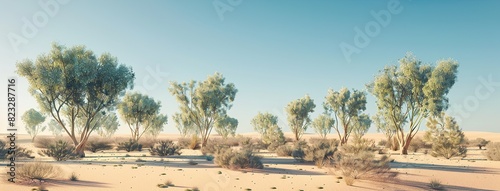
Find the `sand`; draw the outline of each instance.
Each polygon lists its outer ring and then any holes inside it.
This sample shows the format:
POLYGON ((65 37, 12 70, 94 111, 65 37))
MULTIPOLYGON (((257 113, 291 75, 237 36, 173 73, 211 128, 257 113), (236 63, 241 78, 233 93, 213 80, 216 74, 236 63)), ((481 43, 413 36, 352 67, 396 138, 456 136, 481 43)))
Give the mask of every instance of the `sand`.
MULTIPOLYGON (((264 169, 254 170, 237 171, 220 168, 202 156, 199 150, 182 150, 182 155, 162 158, 150 155, 146 149, 141 152, 130 152, 110 150, 94 153, 86 152, 87 156, 83 160, 58 162, 50 158, 39 156, 29 137, 21 134, 17 144, 35 151, 35 159, 19 159, 17 163, 40 161, 54 164, 61 167, 63 171, 59 178, 43 183, 49 191, 82 191, 135 190, 145 191, 160 190, 184 190, 196 187, 203 191, 226 191, 250 189, 254 191, 273 190, 303 190, 307 191, 312 190, 429 190, 428 185, 431 179, 439 179, 447 190, 500 190, 500 161, 488 161, 481 153, 485 151, 472 147, 468 149, 468 155, 465 159, 455 158, 451 159, 437 158, 421 153, 411 153, 405 156, 392 153, 391 158, 395 160, 391 165, 391 171, 399 174, 394 178, 379 178, 375 177, 357 180, 353 186, 347 186, 343 180, 337 180, 338 175, 333 174, 330 168, 319 168, 309 163, 298 163, 290 157, 278 157, 273 153, 264 150, 257 154, 263 156, 264 169), (156 185, 165 183, 169 181, 174 185, 167 188, 160 188, 156 185), (69 177, 74 172, 78 177, 79 181, 69 181, 69 177), (195 161, 198 165, 189 165, 188 161, 195 161), (146 162, 137 162, 138 158, 146 162)), ((2 177, 0 185, 0 191, 27 191, 38 186, 32 185, 14 184, 6 181, 7 177, 2 177)), ((500 133, 472 132, 466 132, 466 136, 471 140, 480 137, 490 140, 500 142, 500 133)), ((367 134, 365 138, 380 140, 385 137, 381 134, 367 134)), ((161 138, 177 139, 178 135, 161 135, 161 138)), ((3 172, 7 172, 6 161, 2 161, 0 165, 3 172)), ((243 136, 258 137, 256 133, 248 133, 243 136)), ((317 135, 307 134, 303 138, 307 139, 317 135)))

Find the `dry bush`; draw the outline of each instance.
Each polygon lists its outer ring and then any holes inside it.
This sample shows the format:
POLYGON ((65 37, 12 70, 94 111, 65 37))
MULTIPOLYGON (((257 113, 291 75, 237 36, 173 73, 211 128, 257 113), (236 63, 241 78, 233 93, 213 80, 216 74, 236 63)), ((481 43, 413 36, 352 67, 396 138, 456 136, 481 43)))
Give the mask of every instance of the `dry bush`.
POLYGON ((474 140, 469 142, 468 145, 475 146, 477 146, 480 150, 487 145, 489 145, 487 144, 491 142, 488 140, 483 139, 485 138, 478 138, 474 140))
POLYGON ((158 140, 154 138, 149 138, 151 139, 142 139, 137 142, 142 145, 143 148, 149 148, 153 147, 159 142, 158 140))
POLYGON ((142 145, 131 139, 127 140, 129 141, 121 142, 119 142, 116 151, 124 150, 128 152, 135 151, 142 151, 142 145))
POLYGON ((57 161, 64 161, 69 159, 73 159, 77 158, 76 154, 73 153, 74 149, 73 145, 72 147, 68 142, 62 140, 58 140, 58 141, 54 143, 50 143, 45 150, 41 150, 39 153, 40 155, 54 158, 57 161))
POLYGON ((484 152, 484 155, 490 160, 496 161, 500 161, 500 142, 495 142, 491 143, 488 143, 486 146, 486 152, 484 152))
POLYGON ((285 157, 292 156, 293 150, 294 149, 290 146, 286 145, 282 145, 278 147, 277 147, 275 151, 277 155, 278 156, 285 157))
POLYGON ((201 149, 202 154, 205 155, 213 155, 217 153, 218 153, 219 150, 222 149, 230 148, 230 146, 222 143, 224 142, 219 139, 213 139, 209 141, 208 141, 206 145, 202 148, 201 149))
POLYGON ((336 139, 317 138, 311 138, 308 140, 309 144, 313 145, 324 144, 333 145, 331 146, 337 147, 340 143, 340 141, 336 139))
POLYGON ((420 138, 418 137, 416 137, 411 140, 408 150, 414 152, 414 153, 421 149, 431 149, 432 147, 432 145, 425 142, 420 138))
POLYGON ((261 157, 254 155, 251 150, 247 150, 235 151, 234 150, 230 148, 225 148, 227 149, 221 149, 216 155, 215 160, 214 158, 214 163, 224 168, 226 168, 234 170, 251 168, 262 169, 263 165, 261 161, 261 157))
POLYGON ((193 135, 190 140, 188 148, 194 150, 200 149, 200 140, 197 135, 193 135))
POLYGON ((225 139, 223 139, 224 144, 232 147, 239 146, 239 144, 240 140, 236 137, 229 137, 225 139))
POLYGON ((49 145, 50 145, 56 142, 60 141, 64 141, 69 143, 72 142, 71 139, 67 138, 58 137, 54 138, 44 137, 37 137, 39 138, 35 139, 34 145, 36 148, 47 149, 49 145))
POLYGON ((337 150, 337 146, 338 142, 339 141, 323 139, 325 140, 319 140, 304 149, 305 153, 305 155, 304 160, 314 162, 317 166, 321 168, 325 165, 329 165, 331 161, 330 160, 331 158, 337 150))
POLYGON ((9 153, 10 146, 1 140, 0 141, 0 159, 9 159, 12 157, 16 158, 20 158, 25 157, 32 158, 31 153, 32 155, 33 151, 22 147, 18 146, 17 145, 13 152, 11 152, 9 153))
POLYGON ((55 178, 57 178, 62 172, 62 170, 58 167, 48 163, 34 162, 36 163, 28 163, 20 165, 16 170, 16 175, 19 179, 27 181, 40 180, 38 181, 45 180, 55 178))
POLYGON ((90 138, 87 142, 85 148, 90 151, 94 153, 98 151, 104 150, 108 150, 113 148, 111 141, 107 140, 108 139, 94 138, 90 138))
POLYGON ((365 175, 379 175, 387 172, 391 169, 389 165, 390 161, 389 157, 384 155, 378 160, 376 160, 373 150, 373 142, 365 139, 358 139, 349 145, 343 145, 339 152, 336 152, 332 158, 334 161, 334 168, 341 173, 344 178, 347 185, 353 185, 355 180, 365 175))
POLYGON ((189 147, 190 139, 188 138, 180 138, 177 140, 177 144, 180 148, 184 149, 188 149, 189 147))
POLYGON ((175 155, 173 154, 179 155, 181 154, 180 149, 180 147, 175 144, 170 140, 162 140, 161 142, 160 140, 156 146, 156 147, 151 146, 150 149, 150 154, 153 155, 164 156, 175 155))

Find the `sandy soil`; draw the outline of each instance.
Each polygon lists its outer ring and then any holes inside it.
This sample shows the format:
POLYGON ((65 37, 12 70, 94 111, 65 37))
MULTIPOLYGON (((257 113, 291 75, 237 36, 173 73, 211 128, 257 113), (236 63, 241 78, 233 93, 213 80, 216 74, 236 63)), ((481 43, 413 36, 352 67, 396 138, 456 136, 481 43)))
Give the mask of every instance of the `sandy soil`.
MULTIPOLYGON (((202 157, 200 151, 183 150, 181 156, 172 156, 163 158, 151 156, 147 150, 140 152, 130 152, 110 150, 96 153, 87 152, 87 157, 81 160, 73 161, 57 162, 49 158, 36 155, 38 149, 33 146, 28 136, 21 135, 16 143, 34 151, 35 159, 28 159, 18 160, 17 163, 40 161, 54 164, 60 166, 64 172, 59 178, 43 183, 49 191, 86 191, 131 190, 151 191, 156 190, 185 190, 196 186, 203 191, 226 191, 251 189, 255 191, 272 190, 303 190, 307 191, 314 190, 429 190, 428 185, 431 179, 439 179, 447 190, 500 190, 500 161, 487 161, 481 153, 485 151, 470 147, 465 159, 455 158, 449 160, 442 158, 436 158, 420 153, 414 153, 404 156, 392 152, 391 157, 394 161, 391 165, 391 172, 398 172, 397 178, 388 179, 374 178, 357 180, 353 186, 347 186, 343 180, 337 181, 336 176, 327 168, 320 169, 312 164, 295 162, 292 157, 278 157, 273 153, 263 151, 257 154, 264 156, 263 162, 266 168, 259 170, 234 171, 218 167, 211 162, 202 157), (167 188, 158 188, 156 184, 162 184, 170 180, 174 185, 167 188), (80 181, 68 181, 71 172, 77 174, 80 181), (198 165, 189 165, 188 161, 196 161, 198 165), (138 158, 147 162, 137 162, 138 158)), ((2 177, 0 185, 0 191, 29 191, 37 185, 25 185, 9 183, 6 177, 2 177)), ((471 140, 480 137, 500 143, 500 133, 472 132, 466 132, 466 136, 471 140)), ((385 137, 381 134, 369 134, 364 137, 379 141, 385 137)), ((6 160, 0 163, 3 176, 7 173, 6 160)), ((161 138, 177 139, 178 135, 161 135, 161 138)), ((302 137, 306 139, 317 136, 307 134, 302 137)), ((250 133, 244 136, 258 137, 258 134, 250 133)))

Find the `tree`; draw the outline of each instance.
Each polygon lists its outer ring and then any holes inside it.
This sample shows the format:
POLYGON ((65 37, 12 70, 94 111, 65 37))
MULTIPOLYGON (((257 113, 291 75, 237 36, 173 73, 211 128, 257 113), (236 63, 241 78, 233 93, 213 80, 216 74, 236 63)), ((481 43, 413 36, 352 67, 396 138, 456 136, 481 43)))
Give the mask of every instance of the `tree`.
POLYGON ((230 135, 234 137, 235 135, 238 124, 238 120, 227 116, 219 120, 215 123, 215 128, 216 132, 224 138, 227 138, 229 134, 230 135))
POLYGON ((407 54, 405 57, 399 60, 400 66, 388 66, 378 75, 372 83, 367 85, 369 90, 377 98, 378 113, 383 121, 390 126, 386 128, 396 132, 395 134, 401 149, 401 154, 408 155, 408 148, 412 139, 418 131, 422 120, 431 114, 436 115, 448 108, 448 99, 446 96, 456 80, 458 65, 457 61, 449 60, 441 60, 437 62, 437 66, 423 64, 411 54, 407 54), (409 129, 405 133, 405 127, 409 129))
POLYGON ((84 149, 89 137, 92 132, 96 130, 96 126, 91 126, 99 112, 112 110, 118 100, 124 93, 129 88, 133 87, 134 74, 131 69, 123 65, 119 65, 117 59, 106 52, 97 58, 92 51, 88 50, 83 46, 76 46, 71 48, 67 48, 57 44, 52 44, 52 50, 48 53, 39 55, 35 61, 27 60, 17 63, 17 73, 28 80, 29 84, 29 92, 34 96, 43 112, 51 116, 64 130, 69 136, 75 146, 73 151, 81 157, 85 156, 84 149), (76 118, 84 118, 85 122, 81 133, 75 133, 76 123, 76 118))
POLYGON ((386 122, 381 115, 380 112, 378 113, 372 117, 372 121, 374 122, 378 132, 381 132, 385 134, 387 139, 388 144, 385 146, 390 146, 391 150, 395 151, 399 150, 399 145, 397 139, 394 135, 396 134, 396 128, 392 127, 392 123, 386 123, 386 122))
POLYGON ((287 117, 290 128, 294 134, 295 138, 296 141, 300 140, 300 138, 305 131, 306 131, 311 121, 310 117, 310 113, 314 112, 314 108, 316 107, 313 100, 307 95, 305 97, 295 100, 291 102, 287 105, 285 109, 287 112, 287 117))
POLYGON ((28 133, 32 138, 32 143, 35 139, 35 137, 39 134, 37 133, 43 132, 46 128, 46 126, 41 126, 41 125, 45 120, 46 117, 34 109, 32 108, 28 110, 23 114, 22 119, 25 124, 25 128, 28 133))
POLYGON ((195 80, 188 83, 183 83, 171 82, 171 87, 168 89, 180 104, 180 110, 182 115, 186 115, 189 120, 193 123, 196 130, 200 135, 202 139, 202 147, 206 145, 215 123, 220 119, 224 118, 227 112, 231 107, 236 95, 237 91, 233 83, 225 84, 225 79, 220 73, 216 73, 213 75, 208 77, 205 81, 197 83, 195 80))
POLYGON ((99 135, 102 137, 108 138, 112 136, 117 130, 119 126, 118 118, 116 114, 117 113, 111 113, 107 115, 102 115, 103 119, 99 120, 101 125, 100 126, 97 131, 98 135, 99 135))
POLYGON ((49 131, 51 131, 54 136, 59 136, 63 133, 63 129, 58 122, 53 119, 50 119, 52 120, 48 123, 49 131))
POLYGON ((353 121, 353 131, 354 135, 358 138, 360 138, 366 134, 370 127, 372 122, 368 114, 361 114, 354 120, 353 121))
POLYGON ((127 93, 123 99, 118 105, 118 111, 121 117, 127 124, 131 132, 133 141, 138 142, 144 133, 149 131, 152 129, 158 129, 163 130, 163 126, 167 123, 167 116, 160 114, 161 103, 156 101, 152 98, 146 95, 138 93, 127 93))
POLYGON ((329 134, 330 133, 332 128, 335 123, 335 121, 330 115, 324 114, 322 114, 320 115, 312 121, 312 126, 315 130, 322 138, 326 138, 327 134, 329 134))
POLYGON ((483 138, 477 138, 469 143, 471 144, 469 145, 476 146, 480 149, 478 150, 481 150, 483 146, 484 148, 490 141, 487 140, 483 138))
POLYGON ((332 89, 329 90, 327 96, 325 97, 324 108, 330 113, 332 113, 336 122, 334 128, 339 138, 341 146, 342 145, 346 144, 352 132, 354 131, 359 133, 368 130, 363 128, 370 128, 366 124, 368 119, 364 118, 362 112, 366 110, 366 93, 356 90, 351 91, 346 88, 343 88, 338 91, 335 91, 332 89), (357 129, 362 128, 364 129, 357 129))
POLYGON ((261 113, 259 112, 251 121, 251 123, 254 128, 254 130, 261 134, 263 143, 269 145, 273 143, 285 143, 285 138, 281 129, 278 125, 278 117, 269 113, 261 113))
POLYGON ((193 123, 192 122, 187 115, 183 115, 180 113, 175 113, 173 116, 173 118, 175 125, 182 137, 187 137, 185 136, 191 133, 197 134, 197 132, 192 132, 196 130, 193 123))
POLYGON ((464 156, 466 152, 466 147, 462 145, 465 137, 464 134, 453 117, 448 116, 443 112, 437 116, 431 115, 427 120, 427 125, 426 123, 428 129, 423 139, 432 143, 432 156, 442 156, 448 159, 455 156, 464 156))

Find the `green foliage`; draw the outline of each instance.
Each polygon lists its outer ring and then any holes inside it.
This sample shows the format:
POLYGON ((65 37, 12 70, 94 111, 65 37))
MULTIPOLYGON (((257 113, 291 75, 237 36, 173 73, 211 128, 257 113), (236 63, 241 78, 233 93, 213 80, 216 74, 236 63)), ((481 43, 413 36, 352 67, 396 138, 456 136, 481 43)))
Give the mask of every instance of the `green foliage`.
POLYGON ((312 126, 315 130, 322 138, 326 138, 326 135, 330 133, 333 126, 334 126, 335 122, 335 120, 331 117, 330 116, 325 114, 322 114, 320 115, 312 121, 312 126))
POLYGON ((113 147, 110 141, 102 139, 98 139, 94 138, 96 139, 89 139, 86 145, 86 150, 88 150, 94 153, 98 151, 107 150, 112 149, 113 147))
POLYGON ((117 130, 119 126, 118 118, 116 114, 117 113, 110 113, 106 115, 103 115, 101 112, 100 114, 102 115, 98 115, 99 119, 99 124, 100 128, 97 129, 97 133, 102 137, 106 138, 110 138, 117 130))
POLYGON ((68 144, 70 143, 60 140, 57 141, 47 146, 47 149, 41 151, 39 154, 43 156, 53 157, 56 161, 63 161, 76 158, 75 154, 73 153, 74 149, 73 147, 68 144))
POLYGON ((496 161, 500 161, 500 142, 491 142, 493 143, 488 143, 486 146, 487 151, 483 154, 490 160, 496 161))
POLYGON ((64 131, 62 127, 61 127, 59 123, 53 119, 50 119, 52 120, 48 123, 49 131, 55 136, 60 136, 63 132, 64 131))
POLYGON ((411 54, 407 54, 405 57, 399 60, 400 66, 388 66, 378 74, 372 84, 367 85, 369 90, 377 99, 378 113, 377 115, 381 122, 377 124, 378 128, 383 131, 391 131, 388 134, 396 135, 399 143, 402 147, 401 154, 407 154, 407 150, 412 138, 418 131, 421 121, 431 114, 436 115, 440 113, 448 108, 448 100, 446 96, 454 84, 456 80, 458 69, 458 63, 453 60, 442 60, 438 61, 437 66, 433 66, 424 64, 411 54), (380 126, 380 124, 391 124, 387 126, 380 126), (408 128, 408 132, 404 132, 406 127, 408 128))
POLYGON ((49 163, 35 162, 33 163, 29 163, 21 164, 16 170, 16 177, 22 180, 28 181, 37 180, 41 181, 44 180, 55 178, 57 178, 62 172, 61 168, 60 168, 49 163))
POLYGON ((119 142, 117 147, 117 151, 124 150, 128 152, 135 151, 142 151, 142 145, 135 141, 136 140, 131 139, 127 140, 129 141, 119 142))
POLYGON ((338 91, 335 91, 332 89, 329 90, 327 95, 325 98, 324 106, 327 111, 333 113, 336 122, 333 127, 336 131, 339 137, 341 145, 346 144, 350 136, 353 132, 361 136, 367 131, 370 125, 371 121, 367 115, 361 113, 366 110, 366 93, 356 90, 351 91, 346 88, 343 88, 338 91))
POLYGON ((131 131, 132 135, 132 139, 137 142, 142 136, 146 132, 152 132, 153 135, 157 134, 163 130, 163 126, 167 123, 167 116, 160 114, 161 103, 156 101, 152 98, 146 95, 138 93, 127 93, 124 98, 122 102, 118 106, 118 111, 122 119, 126 121, 131 131))
POLYGON ((316 106, 313 99, 310 98, 308 94, 302 98, 293 101, 288 104, 285 109, 287 113, 287 118, 289 126, 295 137, 295 140, 298 141, 302 135, 307 129, 311 121, 309 114, 313 112, 316 106))
POLYGON ((173 116, 173 119, 176 127, 180 133, 182 137, 186 137, 187 135, 192 133, 197 134, 196 129, 194 126, 193 122, 190 120, 188 115, 179 113, 175 113, 173 116))
POLYGON ((33 142, 35 138, 39 133, 44 131, 46 128, 46 126, 41 126, 41 125, 45 120, 45 116, 44 116, 33 108, 32 108, 28 110, 22 115, 22 121, 26 124, 25 128, 28 133, 32 138, 32 142, 33 142))
POLYGON ((238 120, 237 119, 226 116, 216 121, 215 126, 215 128, 216 132, 224 138, 226 138, 230 135, 234 137, 235 135, 238 124, 238 120))
POLYGON ((281 145, 285 143, 285 138, 283 133, 281 129, 278 125, 278 120, 277 116, 275 116, 269 113, 260 113, 260 112, 252 119, 251 123, 254 128, 254 130, 260 133, 262 137, 262 141, 265 145, 269 145, 273 143, 275 144, 273 145, 281 145))
POLYGON ((97 126, 92 126, 95 120, 95 116, 100 112, 107 111, 116 105, 119 98, 124 94, 125 90, 133 86, 134 74, 131 68, 118 64, 117 58, 105 53, 98 57, 92 51, 87 49, 83 46, 75 46, 70 49, 58 44, 53 44, 50 53, 40 54, 35 61, 25 60, 17 63, 17 73, 22 77, 26 78, 29 84, 29 91, 38 103, 42 113, 47 113, 57 121, 71 138, 75 147, 76 153, 84 157, 85 142, 81 143, 77 140, 87 140, 91 133, 96 130, 97 126), (86 122, 83 126, 82 134, 78 134, 76 119, 82 119, 86 122))
POLYGON ((466 148, 463 144, 464 140, 464 134, 453 117, 448 116, 443 112, 438 116, 430 116, 427 121, 427 127, 428 129, 424 137, 425 140, 432 143, 432 150, 431 155, 435 157, 441 156, 447 159, 456 156, 465 156, 466 152, 467 152, 466 148))
POLYGON ((233 83, 225 84, 225 78, 219 73, 215 73, 214 75, 210 76, 203 82, 198 82, 192 81, 188 83, 183 83, 171 82, 170 92, 176 99, 179 102, 180 106, 181 115, 185 115, 194 125, 202 140, 202 146, 206 145, 215 123, 226 116, 228 111, 231 107, 236 95, 237 91, 233 83))
POLYGON ((181 154, 180 149, 180 147, 176 145, 170 140, 163 140, 158 142, 158 143, 159 144, 154 147, 150 147, 150 154, 153 155, 164 156, 175 155, 173 154, 179 155, 181 154))
POLYGON ((252 168, 258 169, 262 169, 263 165, 261 161, 261 157, 254 155, 251 150, 234 151, 234 150, 230 148, 225 148, 227 149, 222 149, 217 153, 215 158, 214 163, 224 168, 226 168, 234 170, 252 168))

